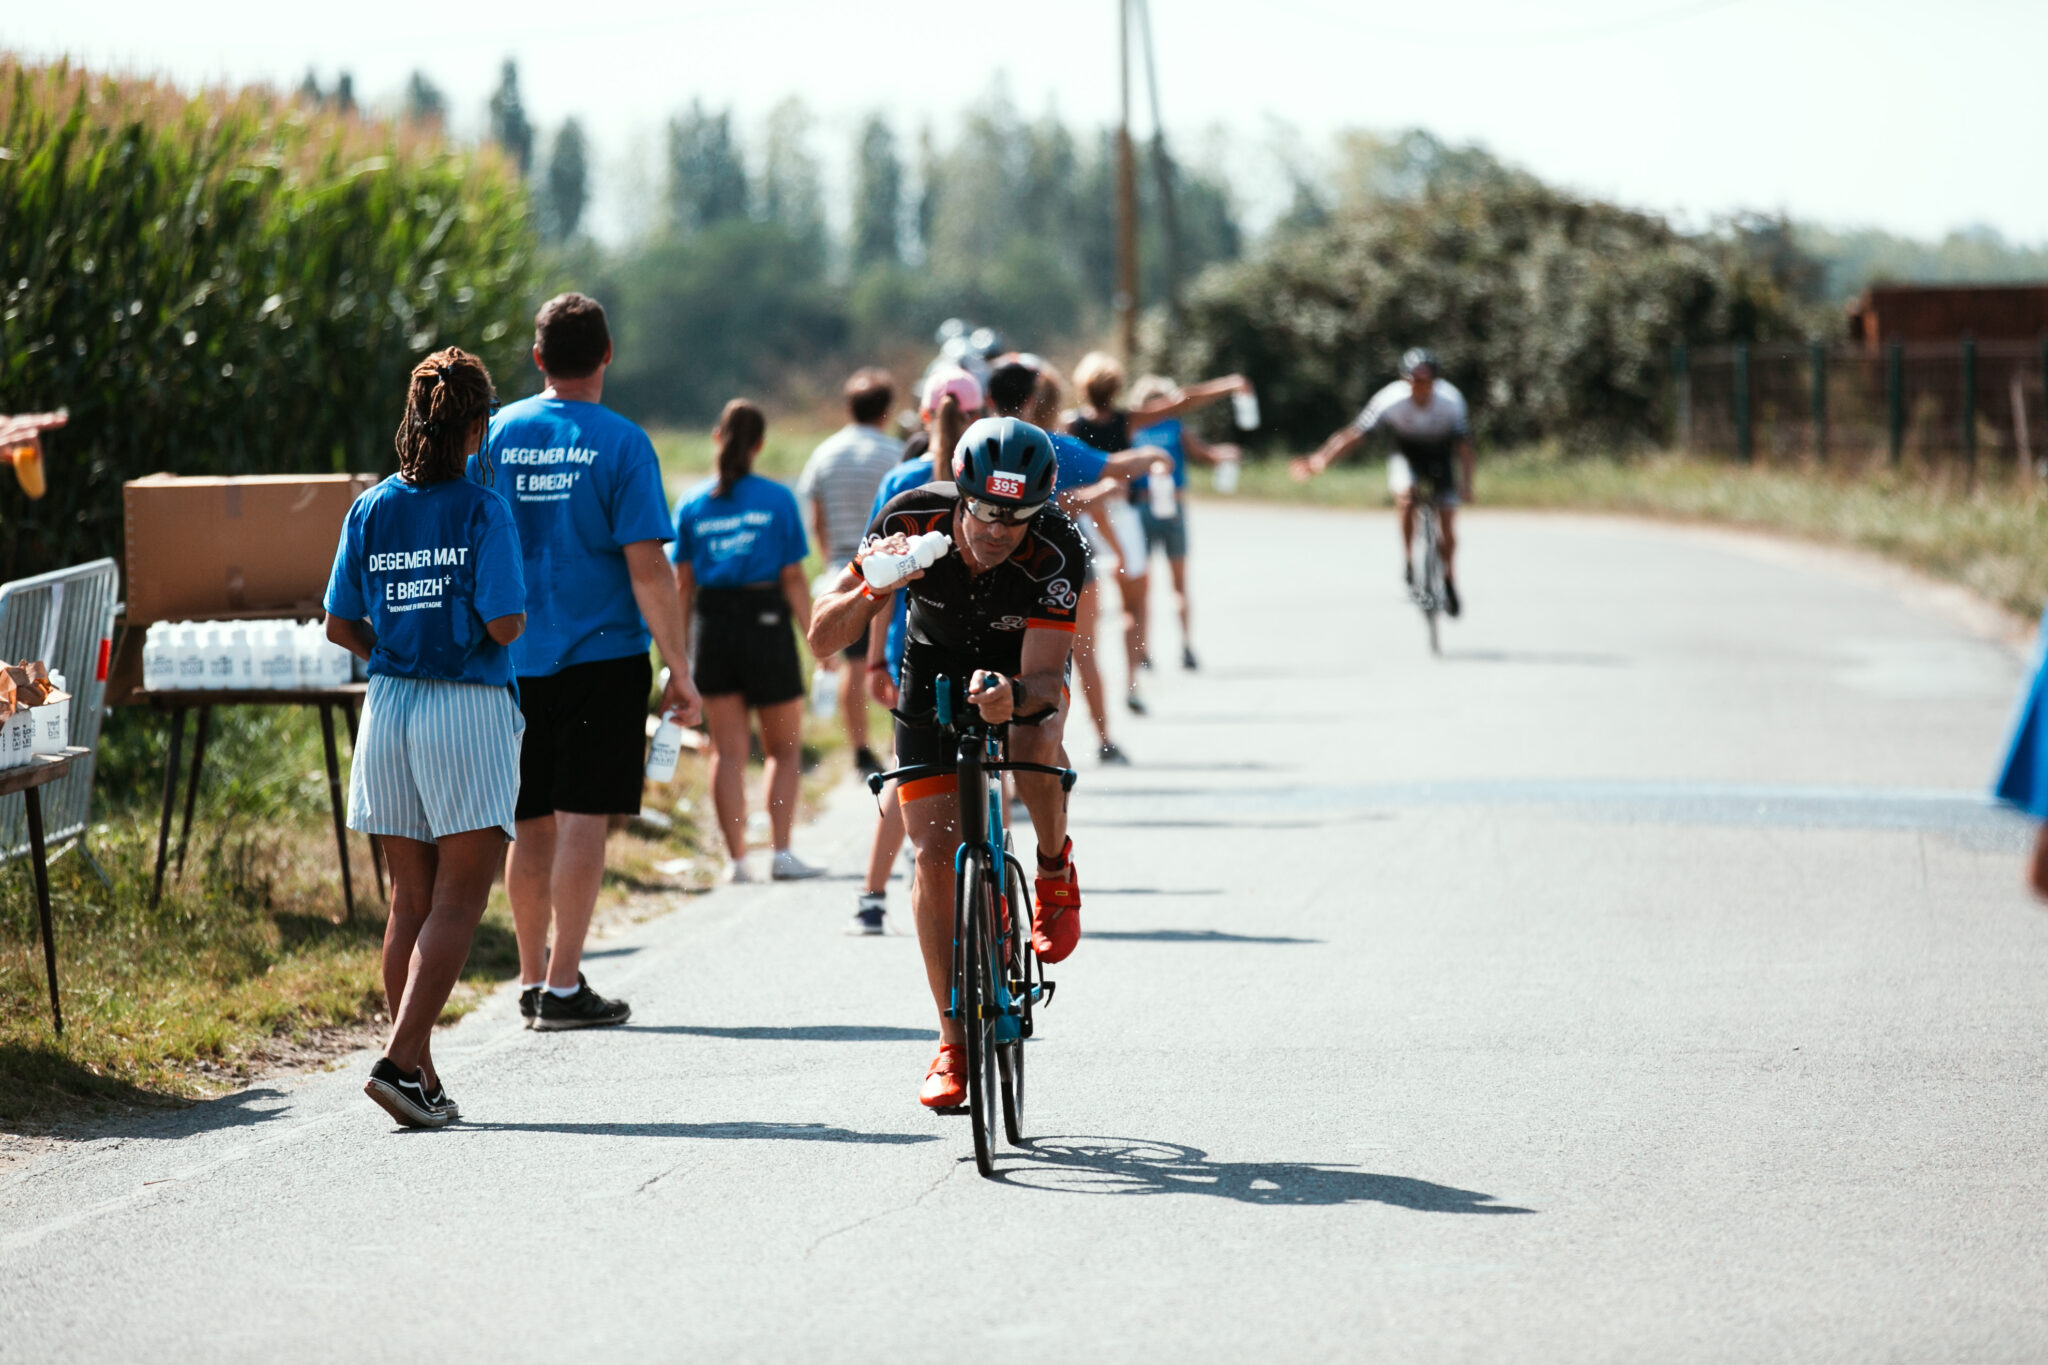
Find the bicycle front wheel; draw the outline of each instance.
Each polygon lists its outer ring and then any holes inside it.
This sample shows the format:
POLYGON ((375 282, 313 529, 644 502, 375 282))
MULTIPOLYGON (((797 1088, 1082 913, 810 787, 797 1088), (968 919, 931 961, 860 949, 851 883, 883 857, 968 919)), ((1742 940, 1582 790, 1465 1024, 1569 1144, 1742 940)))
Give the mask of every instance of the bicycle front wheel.
POLYGON ((966 940, 962 960, 966 977, 961 994, 969 1076, 969 1106, 977 1168, 985 1178, 994 1174, 999 1088, 995 1030, 1000 1008, 996 974, 1001 970, 1001 950, 998 938, 996 885, 983 850, 970 851, 961 878, 962 917, 966 940))
POLYGON ((1014 1028, 1002 1030, 1006 1038, 996 1048, 1000 1078, 1005 1137, 1012 1146, 1023 1146, 1023 1121, 1025 1086, 1025 1044, 1031 1031, 1032 1003, 1031 998, 1033 965, 1025 926, 1029 923, 1031 903, 1022 880, 1014 865, 1007 865, 1011 917, 1009 991, 1018 1013, 1014 1028))

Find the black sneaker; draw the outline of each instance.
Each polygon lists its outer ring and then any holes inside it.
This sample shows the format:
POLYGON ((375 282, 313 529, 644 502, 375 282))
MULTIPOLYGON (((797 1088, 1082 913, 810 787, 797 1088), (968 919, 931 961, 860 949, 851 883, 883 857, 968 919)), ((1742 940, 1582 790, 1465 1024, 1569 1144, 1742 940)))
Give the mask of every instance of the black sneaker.
POLYGON ((1459 617, 1461 608, 1459 596, 1453 582, 1447 577, 1444 581, 1444 604, 1447 614, 1454 618, 1459 617))
POLYGON ((460 1120, 459 1106, 447 1093, 444 1087, 437 1078, 427 1096, 427 1101, 431 1106, 445 1111, 450 1121, 460 1120))
MULTIPOLYGON (((538 1014, 540 996, 546 993, 546 989, 544 985, 523 988, 520 993, 519 1012, 527 1029, 533 1028, 538 1014)), ((578 979, 579 986, 587 984, 583 974, 579 970, 578 979)))
POLYGON ((1412 562, 1404 562, 1403 573, 1405 586, 1412 589, 1414 585, 1414 570, 1412 562))
POLYGON ((1114 743, 1104 743, 1099 746, 1098 753, 1098 761, 1105 766, 1129 766, 1130 760, 1114 743))
POLYGON ((849 932, 861 936, 878 936, 886 933, 886 894, 862 893, 859 898, 854 923, 849 932))
POLYGON ((1126 695, 1126 708, 1135 715, 1143 716, 1147 714, 1147 707, 1139 695, 1134 691, 1126 695))
POLYGON ((856 768, 864 775, 871 775, 883 771, 883 766, 870 748, 862 746, 855 751, 854 760, 856 768))
POLYGON ((371 1075, 364 1088, 366 1093, 400 1125, 416 1128, 439 1128, 447 1125, 453 1117, 449 1110, 436 1106, 426 1091, 422 1073, 417 1070, 410 1073, 402 1072, 388 1057, 380 1057, 373 1066, 371 1075))
POLYGON ((613 1026, 625 1023, 630 1018, 631 1008, 626 1002, 604 998, 579 979, 579 987, 576 993, 567 997, 556 996, 552 991, 544 991, 539 1002, 539 1011, 534 1026, 537 1031, 555 1031, 584 1028, 613 1026))
POLYGON ((1184 646, 1182 658, 1182 668, 1187 671, 1197 671, 1199 666, 1195 655, 1190 647, 1184 646))

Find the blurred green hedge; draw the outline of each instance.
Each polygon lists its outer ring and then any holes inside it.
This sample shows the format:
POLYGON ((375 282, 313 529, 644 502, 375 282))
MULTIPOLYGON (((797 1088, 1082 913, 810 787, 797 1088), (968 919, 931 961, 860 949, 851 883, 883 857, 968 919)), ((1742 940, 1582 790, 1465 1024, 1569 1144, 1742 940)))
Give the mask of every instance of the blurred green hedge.
POLYGON ((1491 162, 1480 172, 1413 196, 1372 198, 1294 232, 1282 231, 1254 258, 1208 270, 1190 291, 1184 330, 1171 347, 1154 327, 1147 357, 1190 376, 1241 370, 1258 384, 1268 438, 1305 451, 1356 414, 1377 389, 1395 378, 1399 356, 1410 346, 1432 347, 1472 406, 1475 433, 1483 442, 1508 443, 1556 437, 1624 448, 1654 442, 1665 427, 1675 344, 1799 336, 1806 322, 1798 300, 1729 237, 1681 232, 1659 217, 1573 196, 1491 162))
POLYGON ((9 476, 0 475, 0 577, 13 578, 121 550, 121 483, 149 471, 200 474, 388 470, 408 372, 423 353, 452 343, 482 354, 501 382, 524 380, 538 270, 525 186, 494 151, 453 147, 428 130, 318 111, 264 90, 190 95, 160 82, 99 77, 66 65, 31 67, 0 57, 0 412, 69 407, 72 423, 47 441, 48 496, 31 504, 9 476))

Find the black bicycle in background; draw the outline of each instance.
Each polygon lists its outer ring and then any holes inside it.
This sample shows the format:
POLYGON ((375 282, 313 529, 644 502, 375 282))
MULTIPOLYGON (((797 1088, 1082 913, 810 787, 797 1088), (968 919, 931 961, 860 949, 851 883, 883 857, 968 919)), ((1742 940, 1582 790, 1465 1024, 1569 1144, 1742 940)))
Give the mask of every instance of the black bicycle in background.
MULTIPOLYGON (((988 724, 966 700, 966 681, 942 676, 937 680, 935 713, 925 717, 897 716, 909 725, 936 725, 956 741, 955 765, 915 765, 869 776, 870 790, 879 796, 884 783, 957 774, 962 840, 955 858, 956 894, 947 1018, 960 1020, 965 1034, 969 1079, 967 1112, 972 1120, 976 1164, 982 1176, 993 1176, 998 1102, 1008 1142, 1022 1144, 1025 1089, 1025 1042, 1034 1032, 1034 1006, 1049 1003, 1055 989, 1032 950, 1029 929, 1032 905, 1028 882, 1005 825, 1001 773, 1028 772, 1059 777, 1063 791, 1071 791, 1078 775, 1073 770, 1008 760, 1004 746, 1007 724, 988 724)), ((1027 724, 1051 714, 1050 709, 1014 719, 1027 724)))

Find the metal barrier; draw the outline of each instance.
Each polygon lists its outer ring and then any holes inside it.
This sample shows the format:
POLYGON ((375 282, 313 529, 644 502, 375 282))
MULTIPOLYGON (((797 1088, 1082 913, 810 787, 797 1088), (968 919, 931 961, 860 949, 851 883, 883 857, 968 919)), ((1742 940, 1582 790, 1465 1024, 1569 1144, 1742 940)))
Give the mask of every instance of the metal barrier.
MULTIPOLYGON (((64 676, 72 698, 70 744, 96 750, 103 715, 107 667, 120 583, 118 564, 112 559, 101 560, 0 585, 0 662, 40 659, 64 676)), ((42 789, 42 810, 46 839, 52 843, 79 835, 88 825, 96 754, 88 754, 65 776, 42 789)), ((29 852, 23 796, 0 797, 0 864, 29 852)))

